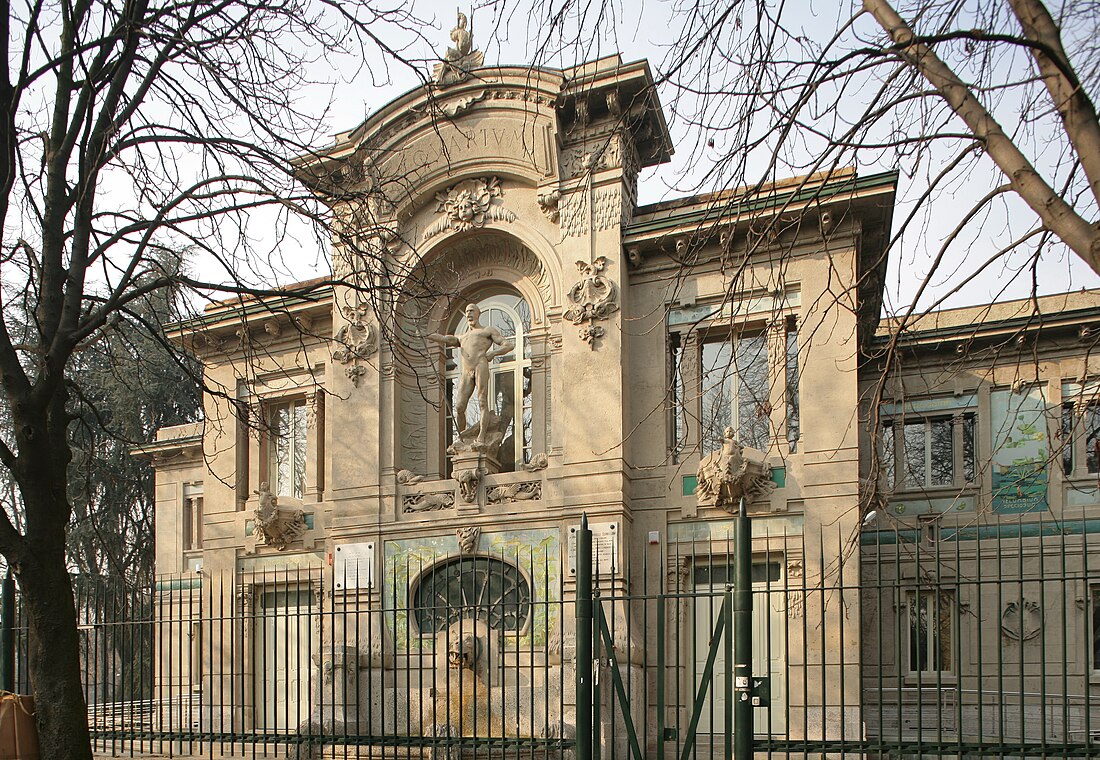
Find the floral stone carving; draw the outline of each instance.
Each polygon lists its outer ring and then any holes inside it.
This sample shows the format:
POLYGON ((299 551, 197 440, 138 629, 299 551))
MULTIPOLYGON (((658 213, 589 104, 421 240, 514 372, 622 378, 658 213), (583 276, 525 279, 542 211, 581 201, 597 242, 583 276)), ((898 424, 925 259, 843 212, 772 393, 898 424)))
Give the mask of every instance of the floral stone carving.
POLYGON ((437 212, 444 214, 424 231, 422 239, 426 241, 446 231, 463 231, 484 226, 487 222, 494 221, 513 222, 516 218, 515 214, 501 207, 503 192, 499 179, 495 177, 469 179, 458 183, 445 191, 437 194, 437 212))
POLYGON ((602 274, 610 263, 606 257, 598 256, 590 264, 580 259, 576 264, 583 277, 570 288, 566 295, 569 306, 562 315, 576 325, 588 324, 580 329, 580 336, 594 348, 594 340, 604 335, 603 328, 593 325, 596 320, 606 319, 619 309, 617 288, 614 282, 602 274))
POLYGON ((770 469, 761 461, 755 461, 745 456, 743 446, 735 439, 732 428, 727 427, 723 434, 723 442, 720 449, 709 454, 701 460, 697 472, 698 483, 695 493, 699 505, 717 507, 736 514, 740 498, 748 499, 771 492, 777 486, 770 478, 770 469))
POLYGON ((285 550, 291 542, 300 537, 308 529, 303 510, 290 510, 280 509, 277 504, 277 498, 270 490, 268 484, 265 480, 256 492, 259 497, 259 506, 254 512, 256 519, 256 532, 266 545, 271 546, 280 551, 285 550))

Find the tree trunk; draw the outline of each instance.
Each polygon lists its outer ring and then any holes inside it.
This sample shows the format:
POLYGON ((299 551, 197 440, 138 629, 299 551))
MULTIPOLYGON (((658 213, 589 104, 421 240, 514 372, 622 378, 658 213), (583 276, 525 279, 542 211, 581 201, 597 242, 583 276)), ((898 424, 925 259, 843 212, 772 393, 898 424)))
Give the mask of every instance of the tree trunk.
POLYGON ((72 583, 64 563, 63 546, 59 562, 52 552, 24 565, 18 575, 29 619, 28 665, 34 698, 41 753, 41 757, 53 760, 92 760, 85 699, 80 678, 80 650, 72 583))

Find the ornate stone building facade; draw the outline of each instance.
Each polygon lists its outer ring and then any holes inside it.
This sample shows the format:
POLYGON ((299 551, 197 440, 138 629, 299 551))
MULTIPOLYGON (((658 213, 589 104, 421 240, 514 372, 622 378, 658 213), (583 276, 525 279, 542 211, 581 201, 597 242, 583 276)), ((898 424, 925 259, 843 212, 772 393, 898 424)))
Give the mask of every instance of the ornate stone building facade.
MULTIPOLYGON (((909 401, 871 398, 890 369, 867 358, 884 345, 877 331, 897 175, 859 176, 847 170, 740 191, 638 206, 639 172, 668 160, 672 147, 647 64, 608 57, 569 69, 483 68, 465 76, 469 41, 460 42, 434 84, 405 94, 297 166, 300 178, 334 209, 334 283, 304 283, 271 300, 215 304, 176 337, 202 360, 208 385, 203 425, 163 431, 157 444, 157 571, 232 579, 201 602, 202 614, 237 608, 257 617, 256 627, 216 646, 243 664, 230 680, 213 684, 196 661, 194 688, 241 691, 232 701, 242 725, 284 727, 310 714, 314 696, 292 676, 320 663, 356 670, 381 715, 416 692, 406 674, 427 667, 418 654, 460 618, 424 598, 450 599, 446 576, 481 558, 500 576, 500 616, 466 632, 545 643, 547 668, 523 688, 546 695, 571 678, 572 623, 548 612, 573 593, 571 535, 585 512, 599 535, 601 584, 610 594, 646 588, 674 594, 717 584, 714 556, 726 557, 734 507, 743 496, 754 519, 754 558, 767 582, 804 589, 756 611, 761 631, 786 630, 786 643, 759 666, 774 674, 820 666, 829 678, 773 681, 771 730, 860 732, 861 658, 869 657, 858 593, 837 604, 807 602, 806 583, 825 577, 854 589, 860 581, 859 561, 843 562, 837 539, 864 532, 876 445, 865 424, 875 407, 892 420, 909 401), (295 630, 266 632, 283 650, 262 652, 265 613, 279 608, 330 614, 349 650, 325 655, 295 630), (285 703, 269 708, 259 703, 268 689, 285 703)), ((891 506, 895 520, 965 502, 969 515, 998 485, 967 474, 992 449, 969 425, 1000 392, 976 392, 980 371, 971 384, 951 385, 947 434, 931 412, 927 436, 954 435, 954 471, 907 492, 925 508, 891 506)), ((1057 386, 1065 399, 1085 393, 1089 370, 1075 357, 1057 386)), ((642 650, 656 633, 641 622, 617 628, 624 652, 642 650)), ((918 392, 905 374, 887 386, 942 399, 944 389, 925 377, 918 392)), ((481 644, 458 641, 449 650, 460 664, 481 644)), ((964 335, 963 324, 988 317, 977 313, 932 335, 964 335)), ((517 730, 538 736, 548 728, 530 722, 517 730)), ((181 656, 203 660, 202 650, 180 646, 181 656)), ((940 357, 909 364, 915 376, 940 357)), ((188 688, 182 675, 162 688, 188 688)), ((639 716, 654 696, 638 695, 639 716)), ((409 717, 404 731, 428 730, 409 717)))

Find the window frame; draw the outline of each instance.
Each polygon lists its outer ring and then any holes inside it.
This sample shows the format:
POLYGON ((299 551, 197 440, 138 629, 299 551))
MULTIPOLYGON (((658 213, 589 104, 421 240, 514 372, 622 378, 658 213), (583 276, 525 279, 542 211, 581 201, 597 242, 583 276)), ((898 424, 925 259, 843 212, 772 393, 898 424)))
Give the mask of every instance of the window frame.
POLYGON ((184 483, 182 491, 181 528, 182 549, 183 553, 201 552, 203 548, 204 497, 202 483, 184 483))
MULTIPOLYGON (((540 603, 537 599, 536 588, 530 575, 521 563, 515 563, 503 558, 482 553, 445 556, 425 567, 408 585, 408 619, 416 636, 423 638, 434 637, 455 625, 471 632, 480 622, 503 637, 521 637, 529 634, 535 622, 535 612, 540 603), (474 573, 483 568, 491 577, 493 568, 498 567, 512 571, 521 584, 516 591, 526 591, 526 599, 521 598, 516 602, 518 626, 514 628, 502 627, 493 627, 476 614, 472 616, 462 611, 472 606, 476 608, 491 608, 488 603, 480 605, 454 606, 459 612, 454 620, 444 619, 443 624, 434 630, 423 625, 421 614, 424 609, 435 610, 435 606, 428 608, 419 605, 420 590, 435 579, 436 575, 449 572, 449 568, 460 567, 467 564, 471 565, 469 571, 474 573), (521 620, 518 610, 526 610, 521 620)), ((459 578, 466 577, 464 572, 459 578)))
MULTIPOLYGON (((697 341, 695 404, 698 422, 698 448, 700 456, 705 456, 718 448, 707 447, 708 430, 715 441, 721 441, 722 431, 727 425, 733 428, 735 437, 742 445, 768 452, 774 443, 777 433, 772 417, 774 411, 773 392, 778 369, 773 356, 773 331, 769 326, 748 322, 734 330, 721 332, 710 330, 702 333, 697 341), (737 369, 737 343, 742 340, 762 339, 766 380, 762 403, 758 404, 758 417, 764 418, 767 429, 767 445, 760 447, 753 445, 759 442, 743 439, 740 398, 742 374, 737 369), (720 372, 720 385, 730 384, 729 422, 725 424, 719 421, 717 415, 708 414, 706 397, 709 388, 717 387, 719 383, 707 385, 707 375, 711 372, 720 372), (708 369, 705 354, 709 346, 729 346, 730 357, 723 370, 719 363, 708 369)), ((784 347, 787 339, 785 328, 783 334, 784 347)), ((782 366, 786 365, 786 349, 782 366)))
MULTIPOLYGON (((925 680, 930 679, 940 680, 953 679, 957 676, 955 665, 960 638, 958 628, 959 624, 958 603, 954 589, 946 589, 941 586, 909 588, 905 590, 905 614, 899 621, 904 627, 903 640, 904 644, 903 657, 905 658, 904 673, 907 679, 925 680), (926 601, 933 603, 937 600, 945 600, 941 604, 946 607, 947 637, 947 649, 938 655, 942 658, 941 667, 914 668, 914 653, 913 628, 917 602, 923 607, 926 601)), ((924 635, 926 642, 924 657, 930 662, 937 656, 935 643, 943 640, 942 630, 937 632, 937 636, 924 635)))
POLYGON ((980 487, 980 473, 977 465, 981 460, 979 424, 980 418, 975 396, 968 405, 937 407, 934 399, 914 404, 899 405, 901 409, 884 413, 878 427, 877 452, 880 464, 879 483, 886 491, 893 494, 972 490, 980 487), (951 430, 951 481, 944 483, 933 483, 933 470, 934 424, 948 419, 951 430), (906 450, 906 428, 923 422, 924 483, 911 483, 906 450), (970 418, 969 462, 967 456, 966 419, 970 418))
MULTIPOLYGON (((311 451, 310 438, 309 399, 305 396, 296 394, 265 400, 263 406, 264 415, 266 452, 265 461, 265 480, 271 493, 278 498, 301 502, 305 501, 310 487, 309 468, 316 453, 311 451), (298 409, 302 411, 301 436, 302 455, 301 472, 296 472, 294 456, 290 457, 292 489, 290 493, 281 493, 279 481, 279 448, 277 444, 278 430, 274 415, 285 409, 291 410, 292 417, 296 418, 298 409), (300 493, 293 492, 298 481, 302 487, 300 493)), ((295 420, 294 429, 297 433, 298 428, 295 420)))
POLYGON ((1095 379, 1082 383, 1063 382, 1061 403, 1057 407, 1059 416, 1055 423, 1057 438, 1061 446, 1059 470, 1063 477, 1071 480, 1088 478, 1095 479, 1100 473, 1100 381, 1095 379), (1087 424, 1090 413, 1094 414, 1097 423, 1093 443, 1095 467, 1089 468, 1088 428, 1087 424), (1069 417, 1067 426, 1067 410, 1069 417))
POLYGON ((1093 583, 1088 585, 1089 609, 1088 629, 1090 638, 1087 644, 1090 658, 1090 676, 1093 683, 1100 679, 1100 583, 1093 583))

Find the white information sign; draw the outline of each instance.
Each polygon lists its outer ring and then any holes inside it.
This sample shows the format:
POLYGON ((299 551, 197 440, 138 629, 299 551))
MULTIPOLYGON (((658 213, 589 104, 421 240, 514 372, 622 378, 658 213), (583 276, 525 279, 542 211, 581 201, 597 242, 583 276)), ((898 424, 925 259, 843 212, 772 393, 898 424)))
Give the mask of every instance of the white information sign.
POLYGON ((342 544, 335 547, 334 562, 334 585, 336 590, 366 588, 374 587, 375 569, 375 542, 355 543, 342 544))
MULTIPOLYGON (((593 573, 602 576, 614 575, 620 569, 619 550, 619 539, 620 529, 618 521, 613 523, 590 524, 589 528, 592 534, 593 568, 593 573)), ((568 535, 568 572, 571 576, 576 574, 577 560, 577 535, 581 526, 569 526, 568 535)))

